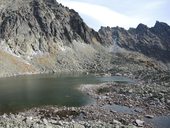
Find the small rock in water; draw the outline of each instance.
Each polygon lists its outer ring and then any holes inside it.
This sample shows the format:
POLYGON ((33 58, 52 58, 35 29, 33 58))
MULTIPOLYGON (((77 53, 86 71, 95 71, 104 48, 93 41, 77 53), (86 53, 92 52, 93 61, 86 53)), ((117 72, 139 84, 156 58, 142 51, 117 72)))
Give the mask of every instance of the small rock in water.
POLYGON ((116 111, 112 110, 109 111, 112 113, 116 113, 116 111))
POLYGON ((140 113, 144 110, 140 108, 137 108, 133 111, 140 113))
POLYGON ((142 121, 138 119, 136 119, 135 122, 136 123, 138 127, 143 127, 144 125, 144 121, 142 121))
POLYGON ((146 118, 150 118, 151 119, 155 117, 152 115, 145 115, 146 118))

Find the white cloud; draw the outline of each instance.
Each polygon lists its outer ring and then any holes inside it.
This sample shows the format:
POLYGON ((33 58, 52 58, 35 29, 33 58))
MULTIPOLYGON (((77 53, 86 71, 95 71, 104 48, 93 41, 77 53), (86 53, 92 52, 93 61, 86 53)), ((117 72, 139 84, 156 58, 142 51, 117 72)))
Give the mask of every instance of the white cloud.
POLYGON ((161 12, 157 9, 162 5, 166 3, 166 1, 155 0, 153 1, 144 0, 137 2, 133 0, 128 0, 121 3, 120 1, 116 0, 108 1, 108 3, 112 3, 113 7, 112 9, 110 4, 109 6, 105 0, 102 5, 101 0, 99 5, 97 0, 92 2, 90 2, 86 0, 81 0, 81 2, 76 0, 56 0, 66 6, 75 10, 81 15, 86 23, 91 27, 92 27, 97 30, 98 29, 102 26, 109 26, 113 27, 115 26, 119 26, 123 27, 127 29, 130 27, 136 27, 139 23, 143 23, 148 25, 151 26, 154 24, 155 20, 159 20, 156 13, 161 12))
POLYGON ((79 12, 79 13, 83 15, 91 18, 98 22, 99 26, 97 27, 104 26, 122 26, 126 28, 128 28, 129 24, 131 26, 136 26, 136 21, 137 19, 130 17, 124 15, 114 11, 106 7, 99 5, 94 5, 86 3, 80 2, 71 1, 65 0, 58 0, 58 2, 62 2, 64 5, 69 7, 70 8, 74 9, 79 12))

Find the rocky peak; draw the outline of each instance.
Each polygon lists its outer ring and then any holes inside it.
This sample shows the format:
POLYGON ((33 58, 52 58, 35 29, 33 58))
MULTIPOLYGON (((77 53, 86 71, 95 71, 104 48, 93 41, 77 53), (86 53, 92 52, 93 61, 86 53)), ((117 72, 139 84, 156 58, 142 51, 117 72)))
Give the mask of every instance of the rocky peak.
POLYGON ((99 34, 102 40, 102 42, 105 42, 103 43, 108 45, 117 43, 117 39, 121 38, 124 36, 122 35, 127 35, 128 34, 126 30, 123 28, 116 26, 118 27, 101 27, 99 30, 99 34))
POLYGON ((158 35, 162 33, 162 34, 166 34, 164 33, 169 34, 170 32, 170 26, 167 24, 163 22, 156 21, 155 25, 153 25, 155 26, 149 29, 153 32, 153 33, 158 34, 158 35))
POLYGON ((141 23, 137 26, 136 31, 139 33, 146 33, 148 31, 148 27, 145 25, 141 23))
POLYGON ((153 26, 155 27, 150 28, 150 31, 156 35, 161 39, 163 44, 166 48, 166 50, 170 51, 170 26, 168 24, 161 22, 157 21, 155 25, 153 26))
POLYGON ((164 28, 165 29, 169 27, 167 23, 156 21, 155 26, 154 24, 154 28, 164 28))
POLYGON ((119 46, 128 50, 133 51, 139 52, 150 57, 167 62, 168 61, 169 63, 170 59, 170 26, 165 23, 157 21, 154 27, 150 28, 143 24, 140 24, 136 27, 138 28, 132 28, 128 30, 122 29, 124 28, 117 27, 107 30, 109 29, 101 28, 99 31, 100 34, 102 39, 109 44, 113 44, 114 40, 118 40, 119 42, 119 46), (109 35, 107 34, 109 31, 109 35))
POLYGON ((102 43, 103 42, 107 45, 109 45, 113 44, 112 32, 112 28, 108 27, 109 26, 105 27, 102 26, 99 30, 99 34, 102 39, 102 43))

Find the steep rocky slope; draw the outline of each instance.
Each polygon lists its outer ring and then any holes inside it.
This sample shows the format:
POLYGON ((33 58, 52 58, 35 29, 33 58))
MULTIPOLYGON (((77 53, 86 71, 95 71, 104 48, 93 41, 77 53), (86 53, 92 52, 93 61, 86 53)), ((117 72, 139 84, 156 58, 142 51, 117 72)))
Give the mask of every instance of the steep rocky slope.
POLYGON ((28 55, 30 56, 40 52, 56 52, 58 45, 70 45, 74 40, 83 42, 91 44, 89 43, 101 42, 97 32, 89 28, 83 21, 78 14, 78 13, 73 10, 70 10, 57 3, 55 0, 25 0, 27 1, 21 0, 7 0, 7 3, 2 4, 0 12, 1 30, 0 36, 1 40, 5 40, 5 42, 12 52, 18 55, 28 55))
POLYGON ((128 30, 123 29, 125 28, 115 27, 112 28, 108 27, 101 27, 101 30, 100 28, 99 33, 102 39, 102 41, 106 43, 107 44, 113 44, 115 48, 116 46, 122 48, 132 51, 138 52, 150 57, 154 58, 154 59, 163 61, 164 62, 170 62, 170 27, 168 24, 161 22, 159 22, 157 21, 154 27, 150 28, 143 24, 140 24, 136 27, 138 28, 131 28, 128 30))
POLYGON ((77 12, 60 4, 55 0, 0 0, 0 77, 5 76, 10 76, 18 74, 24 74, 56 72, 81 71, 102 72, 110 71, 115 65, 111 63, 114 58, 109 52, 112 51, 116 52, 120 50, 125 51, 125 55, 135 54, 136 52, 144 54, 142 62, 149 59, 146 56, 159 60, 166 63, 170 62, 170 28, 166 23, 157 22, 154 27, 150 28, 140 23, 136 29, 132 28, 128 30, 118 27, 113 28, 103 27, 97 32, 87 26, 77 12))
MULTIPOLYGON (((85 24, 77 12, 69 9, 56 2, 56 0, 8 0, 4 1, 0 0, 0 48, 1 52, 6 52, 3 54, 10 54, 15 57, 16 56, 21 59, 23 59, 25 63, 29 63, 31 65, 35 68, 37 72, 47 72, 70 71, 75 71, 87 69, 97 67, 98 64, 103 65, 106 64, 100 64, 99 59, 100 50, 104 51, 101 45, 102 43, 99 34, 85 24)), ((10 73, 6 68, 1 68, 1 73, 8 75, 10 73)), ((5 65, 6 61, 1 60, 1 64, 5 65)), ((17 65, 11 64, 11 68, 17 65)), ((104 55, 102 51, 102 55, 104 55)))

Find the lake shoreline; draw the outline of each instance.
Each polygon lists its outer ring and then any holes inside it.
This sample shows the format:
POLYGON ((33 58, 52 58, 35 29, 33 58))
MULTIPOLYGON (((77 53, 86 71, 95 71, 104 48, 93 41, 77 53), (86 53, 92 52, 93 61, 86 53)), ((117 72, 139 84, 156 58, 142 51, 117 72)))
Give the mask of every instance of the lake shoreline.
POLYGON ((136 83, 126 84, 128 83, 114 82, 110 82, 99 84, 97 84, 97 88, 90 84, 82 85, 80 87, 87 87, 83 89, 79 88, 82 92, 90 97, 96 101, 92 104, 87 105, 80 107, 65 107, 51 106, 36 108, 34 108, 13 114, 5 114, 0 116, 0 126, 3 127, 31 127, 29 126, 38 127, 56 127, 61 128, 70 126, 74 128, 81 127, 79 128, 92 127, 119 127, 123 126, 126 128, 130 127, 135 128, 139 126, 149 128, 154 127, 144 120, 147 118, 153 119, 158 116, 165 116, 170 114, 170 78, 170 73, 165 71, 157 70, 154 68, 145 66, 145 65, 137 63, 126 63, 122 58, 116 62, 112 63, 116 68, 106 72, 96 73, 94 72, 95 75, 99 76, 123 76, 137 81, 136 83), (124 108, 131 108, 129 109, 141 108, 143 111, 136 109, 135 114, 131 114, 119 112, 106 107, 109 105, 117 105, 124 108))
POLYGON ((50 71, 44 72, 33 72, 35 73, 30 72, 17 74, 5 75, 0 75, 0 79, 3 78, 10 78, 24 76, 38 75, 42 75, 55 74, 69 74, 76 73, 87 74, 89 73, 81 70, 78 71, 73 71, 75 72, 71 71, 65 71, 55 72, 51 71, 50 73, 50 71))
POLYGON ((96 101, 91 104, 80 107, 67 107, 49 106, 37 108, 30 109, 23 112, 19 112, 15 114, 5 114, 0 116, 0 126, 16 126, 27 127, 31 126, 36 127, 67 127, 72 126, 73 128, 80 127, 85 128, 86 126, 103 127, 136 127, 140 126, 148 128, 154 127, 146 121, 147 117, 148 119, 161 116, 166 116, 170 115, 169 102, 166 101, 168 95, 168 88, 166 92, 166 86, 160 85, 156 82, 150 86, 151 83, 146 82, 142 81, 137 81, 139 82, 133 84, 110 82, 98 84, 91 84, 81 85, 78 89, 82 91, 82 92, 95 100, 96 101), (115 105, 121 106, 125 106, 129 108, 133 108, 135 114, 130 113, 118 112, 111 109, 105 108, 106 105, 115 105), (160 92, 164 95, 165 101, 161 101, 159 94, 160 92), (142 110, 135 109, 136 106, 142 109, 142 110), (158 94, 156 98, 155 94, 158 94), (145 102, 150 101, 152 102, 145 102))

